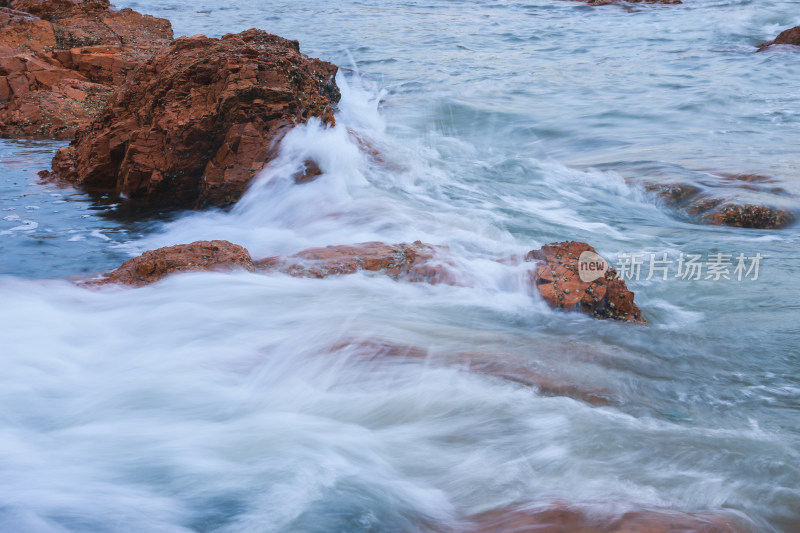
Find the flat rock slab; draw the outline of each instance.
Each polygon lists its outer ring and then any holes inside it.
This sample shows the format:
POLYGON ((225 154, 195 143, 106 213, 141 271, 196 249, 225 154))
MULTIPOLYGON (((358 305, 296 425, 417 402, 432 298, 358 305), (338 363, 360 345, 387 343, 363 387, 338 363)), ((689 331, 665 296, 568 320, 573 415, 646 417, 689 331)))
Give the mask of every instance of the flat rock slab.
POLYGON ((308 249, 284 258, 274 257, 257 261, 257 267, 263 270, 277 270, 296 277, 304 277, 321 278, 364 271, 380 272, 396 280, 418 282, 454 284, 454 277, 440 261, 435 260, 437 248, 417 241, 411 244, 388 244, 376 242, 308 249))

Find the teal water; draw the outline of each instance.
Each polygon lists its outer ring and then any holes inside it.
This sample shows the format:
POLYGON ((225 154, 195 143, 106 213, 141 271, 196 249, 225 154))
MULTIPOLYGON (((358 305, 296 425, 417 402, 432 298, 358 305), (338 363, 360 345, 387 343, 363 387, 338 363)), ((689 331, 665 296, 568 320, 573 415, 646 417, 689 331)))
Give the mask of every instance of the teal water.
POLYGON ((0 145, 0 384, 0 495, 0 531, 265 531, 290 532, 446 530, 471 514, 516 503, 564 501, 616 510, 651 508, 727 513, 753 522, 755 531, 800 532, 800 350, 799 225, 772 232, 698 225, 658 203, 630 181, 659 175, 713 185, 716 173, 770 174, 782 193, 759 193, 758 198, 798 210, 798 142, 800 138, 800 53, 782 46, 756 55, 753 46, 800 22, 795 1, 687 1, 681 6, 602 7, 555 0, 528 2, 200 2, 120 2, 116 4, 171 19, 177 34, 219 35, 256 26, 300 42, 303 52, 339 64, 343 98, 334 130, 303 126, 286 138, 281 158, 231 211, 131 217, 115 212, 114 202, 36 181, 60 143, 4 141, 0 145), (423 241, 450 247, 463 287, 428 287, 362 275, 324 281, 241 273, 181 275, 146 289, 86 291, 63 280, 108 269, 145 249, 215 237, 243 244, 258 258, 334 243, 423 241), (690 280, 670 277, 628 281, 651 327, 636 327, 554 312, 526 293, 519 269, 493 261, 559 240, 586 240, 614 264, 625 254, 729 255, 761 256, 758 280, 690 280), (354 354, 330 351, 342 342, 376 338, 442 353, 472 352, 522 361, 543 374, 606 390, 614 402, 597 408, 570 398, 545 396, 532 388, 423 361, 366 364, 354 354), (308 156, 320 162, 324 178, 298 188, 287 179, 308 156), (352 127, 383 152, 385 164, 366 159, 343 130, 352 127))

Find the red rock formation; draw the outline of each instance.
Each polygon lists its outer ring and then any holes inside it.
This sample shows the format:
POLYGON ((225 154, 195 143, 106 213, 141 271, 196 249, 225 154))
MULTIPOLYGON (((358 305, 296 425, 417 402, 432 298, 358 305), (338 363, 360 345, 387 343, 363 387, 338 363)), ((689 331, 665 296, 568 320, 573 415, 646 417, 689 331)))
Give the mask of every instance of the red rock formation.
MULTIPOLYGON (((417 241, 411 244, 404 243, 393 245, 376 242, 308 249, 286 257, 269 257, 252 262, 246 249, 225 241, 212 241, 213 248, 205 240, 187 245, 179 245, 146 252, 143 256, 130 260, 108 276, 102 283, 121 283, 142 285, 156 281, 169 273, 181 271, 214 268, 218 265, 239 264, 250 270, 282 272, 295 277, 322 278, 366 271, 379 272, 395 280, 456 285, 454 273, 440 255, 441 249, 417 241), (238 253, 246 254, 246 261, 231 261, 231 247, 238 253)), ((581 252, 596 252, 587 243, 565 242, 547 245, 526 255, 525 261, 543 261, 531 274, 533 284, 545 300, 553 307, 566 310, 583 312, 600 319, 608 318, 646 324, 640 310, 633 302, 634 295, 612 269, 594 280, 586 282, 580 279, 578 261, 581 252)), ((494 359, 491 366, 476 359, 475 364, 486 368, 488 373, 501 374, 504 367, 494 359)), ((523 369, 508 367, 510 373, 524 375, 523 369)))
POLYGON ((111 272, 102 280, 90 282, 89 285, 121 284, 135 286, 142 286, 153 283, 172 273, 198 271, 219 271, 237 268, 253 271, 255 267, 248 251, 244 248, 226 241, 216 240, 212 241, 197 241, 192 243, 161 248, 147 252, 124 263, 117 269, 111 272))
POLYGON ((237 201, 255 175, 273 156, 276 143, 288 129, 315 116, 327 124, 334 124, 333 108, 340 96, 334 80, 337 66, 301 55, 297 43, 256 29, 216 39, 199 36, 181 38, 142 65, 119 91, 98 120, 79 132, 70 146, 59 150, 53 162, 53 172, 47 176, 62 178, 86 189, 115 191, 131 201, 143 204, 186 207, 223 206, 237 201))
POLYGON ((291 256, 265 258, 254 263, 246 249, 226 241, 197 241, 197 242, 161 248, 147 252, 126 262, 96 284, 119 283, 139 286, 155 282, 168 274, 184 271, 208 270, 237 265, 251 271, 278 271, 297 277, 321 278, 364 271, 380 272, 396 280, 435 283, 451 283, 450 272, 434 261, 435 248, 418 241, 412 244, 389 245, 375 242, 355 245, 307 249, 291 256))
POLYGON ((609 318, 643 324, 647 323, 641 314, 641 310, 634 304, 634 293, 628 290, 624 281, 618 278, 612 267, 605 274, 590 282, 582 281, 579 272, 579 258, 582 252, 596 253, 595 249, 586 243, 570 241, 549 244, 527 254, 524 260, 531 261, 535 260, 543 262, 533 273, 533 283, 539 293, 550 306, 559 309, 582 312, 600 319, 609 318))
POLYGON ((16 51, 43 52, 48 48, 54 48, 56 44, 55 34, 51 23, 37 18, 26 13, 5 7, 0 7, 0 49, 4 55, 16 51))
POLYGON ((400 279, 415 282, 442 283, 453 283, 452 273, 448 272, 444 266, 434 260, 436 248, 417 241, 411 244, 390 245, 377 242, 309 249, 285 258, 268 258, 256 262, 257 266, 264 270, 277 270, 298 277, 324 278, 333 275, 351 274, 361 270, 381 272, 396 280, 400 279))
POLYGON ((554 504, 548 507, 533 510, 519 509, 504 509, 489 511, 471 518, 472 525, 464 528, 460 533, 650 533, 749 533, 751 529, 726 516, 707 513, 699 514, 683 513, 670 511, 648 510, 630 512, 617 516, 585 512, 578 508, 562 504, 554 504))
POLYGON ((55 20, 79 16, 95 16, 109 10, 111 6, 109 0, 12 0, 11 7, 17 10, 26 12, 43 19, 48 20, 55 20))
POLYGON ((93 0, 80 2, 76 0, 17 0, 11 4, 16 10, 0 7, 0 136, 9 137, 66 139, 74 136, 76 130, 97 117, 106 104, 113 88, 125 80, 128 73, 157 49, 172 40, 172 30, 168 21, 136 13, 128 9, 117 11, 111 10, 107 1, 93 0))
POLYGON ((760 44, 757 51, 760 52, 772 45, 778 44, 782 44, 800 46, 800 26, 797 26, 783 31, 773 40, 760 44))
MULTIPOLYGON (((417 241, 411 244, 404 243, 393 245, 376 242, 308 249, 286 257, 270 257, 252 262, 246 249, 224 241, 213 241, 214 247, 210 249, 206 240, 186 245, 181 245, 155 250, 127 262, 119 269, 111 273, 103 283, 117 282, 140 285, 156 281, 168 273, 230 263, 230 247, 247 255, 247 262, 241 264, 249 270, 282 272, 295 277, 322 278, 366 271, 379 272, 395 280, 456 285, 454 274, 435 247, 417 241), (196 257, 199 252, 204 259, 200 262, 196 257)), ((544 262, 531 272, 533 284, 544 299, 553 307, 566 310, 583 312, 600 319, 608 318, 646 324, 639 308, 633 303, 634 295, 612 269, 592 281, 584 281, 580 278, 578 260, 582 252, 597 253, 589 244, 576 242, 565 242, 546 245, 526 255, 525 260, 544 262)), ((503 371, 495 359, 490 373, 498 374, 503 371)), ((520 368, 508 371, 520 375, 524 373, 520 368)), ((475 364, 489 368, 485 363, 476 360, 475 364)))

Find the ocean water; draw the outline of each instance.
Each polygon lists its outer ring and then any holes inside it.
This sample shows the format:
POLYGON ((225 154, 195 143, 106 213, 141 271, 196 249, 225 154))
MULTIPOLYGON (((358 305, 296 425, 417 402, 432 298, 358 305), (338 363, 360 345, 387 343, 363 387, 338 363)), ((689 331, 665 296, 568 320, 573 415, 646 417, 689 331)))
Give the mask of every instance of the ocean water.
POLYGON ((219 35, 256 27, 299 41, 303 52, 338 64, 342 98, 333 130, 313 122, 295 129, 284 141, 281 156, 228 211, 126 213, 111 199, 37 181, 61 143, 1 140, 0 154, 0 532, 336 532, 453 531, 474 513, 520 504, 543 505, 558 501, 614 513, 640 509, 712 512, 742 519, 759 532, 800 532, 800 225, 769 231, 699 225, 642 191, 641 179, 676 179, 800 211, 800 52, 784 46, 755 55, 755 45, 800 22, 796 1, 686 0, 682 6, 591 7, 564 0, 463 2, 454 0, 325 2, 315 0, 196 2, 117 1, 116 5, 171 19, 177 35, 219 35), (462 287, 405 283, 366 273, 322 281, 242 272, 183 274, 146 288, 86 290, 71 282, 110 269, 143 250, 200 239, 226 239, 247 247, 255 257, 291 253, 313 246, 366 242, 425 242, 449 247, 462 287), (642 275, 627 281, 651 326, 639 327, 553 311, 527 291, 520 269, 497 260, 561 240, 587 241, 617 266, 639 253, 642 275), (359 347, 375 341, 447 355, 464 353, 521 364, 548 378, 604 392, 610 405, 596 406, 432 358, 364 358, 359 347), (676 278, 680 255, 699 255, 706 269, 717 253, 728 259, 728 280, 676 278), (767 174, 776 193, 735 189, 721 174, 767 174), (308 156, 319 162, 325 176, 299 187, 289 178, 308 156), (381 162, 359 152, 349 127, 381 151, 381 162), (673 262, 648 279, 650 255, 673 262), (738 256, 759 271, 735 273, 738 256))

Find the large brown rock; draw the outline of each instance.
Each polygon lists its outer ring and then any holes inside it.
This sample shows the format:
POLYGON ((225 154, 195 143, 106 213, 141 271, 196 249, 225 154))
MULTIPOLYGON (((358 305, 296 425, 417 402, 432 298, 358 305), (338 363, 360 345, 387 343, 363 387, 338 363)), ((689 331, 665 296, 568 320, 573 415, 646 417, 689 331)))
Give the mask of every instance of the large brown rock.
POLYGON ((90 282, 90 285, 121 284, 133 286, 142 286, 156 282, 170 274, 181 272, 204 271, 223 271, 238 268, 253 271, 255 267, 248 251, 243 247, 222 240, 198 241, 192 243, 161 248, 147 252, 124 263, 117 269, 109 273, 102 280, 90 282))
POLYGON ((261 270, 276 270, 298 277, 306 277, 321 278, 364 271, 380 272, 396 280, 435 283, 453 283, 453 276, 440 261, 435 260, 436 248, 417 241, 411 244, 400 243, 395 245, 376 242, 308 249, 284 258, 274 257, 263 259, 255 262, 261 270))
POLYGON ((502 509, 485 512, 471 518, 472 524, 464 528, 460 533, 664 533, 751 533, 751 529, 738 521, 723 515, 707 513, 686 513, 670 511, 654 510, 631 511, 620 515, 605 515, 595 512, 588 512, 576 507, 557 503, 547 507, 535 509, 502 509))
POLYGON ((597 253, 595 249, 586 243, 571 241, 548 244, 528 253, 524 259, 528 261, 538 261, 542 263, 532 274, 532 281, 542 298, 553 308, 585 313, 600 319, 612 319, 643 324, 648 323, 642 316, 641 311, 634 303, 634 293, 628 290, 624 280, 618 278, 614 269, 610 267, 606 273, 591 281, 585 281, 581 279, 579 268, 579 258, 583 252, 597 253))
POLYGON ((797 26, 783 31, 773 40, 760 44, 757 51, 760 52, 773 45, 782 44, 800 46, 800 26, 797 26))
POLYGON ((301 55, 298 43, 253 29, 237 34, 228 34, 219 39, 198 36, 179 38, 134 72, 99 118, 78 133, 75 140, 57 153, 49 176, 64 179, 88 190, 115 191, 130 201, 141 204, 193 208, 228 205, 238 200, 252 179, 275 154, 275 146, 289 128, 316 116, 325 124, 334 124, 333 110, 340 96, 334 80, 337 66, 301 55))
POLYGON ((113 88, 123 83, 129 72, 151 55, 153 51, 172 41, 172 30, 168 21, 136 13, 128 9, 120 11, 110 9, 108 2, 97 0, 82 2, 75 0, 19 0, 11 4, 18 10, 0 7, 0 136, 7 137, 67 139, 73 137, 77 129, 95 119, 106 105, 113 88))

